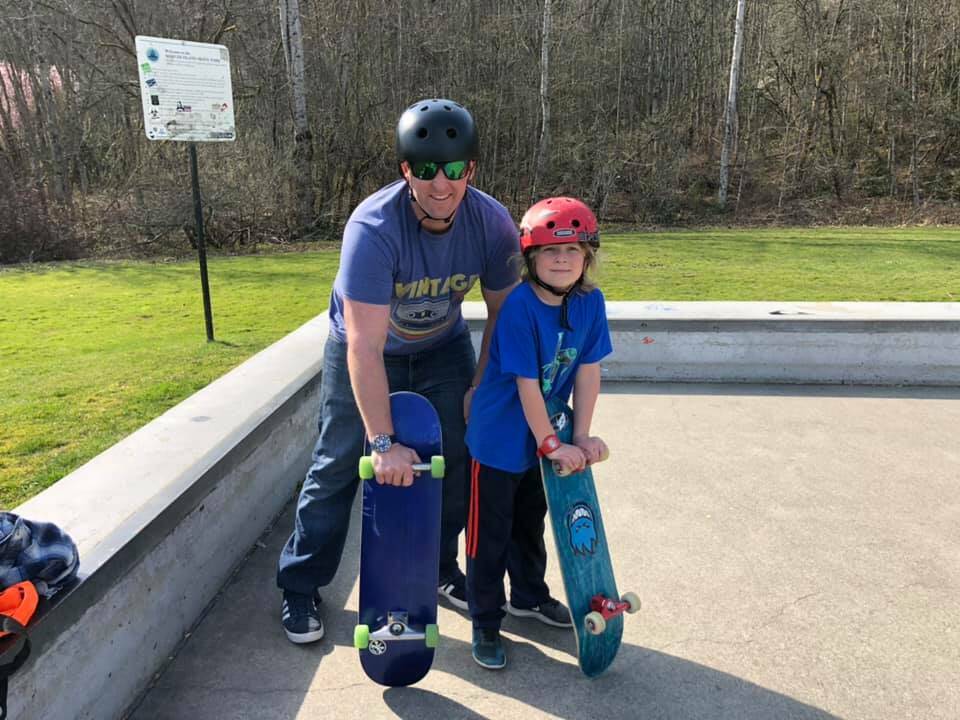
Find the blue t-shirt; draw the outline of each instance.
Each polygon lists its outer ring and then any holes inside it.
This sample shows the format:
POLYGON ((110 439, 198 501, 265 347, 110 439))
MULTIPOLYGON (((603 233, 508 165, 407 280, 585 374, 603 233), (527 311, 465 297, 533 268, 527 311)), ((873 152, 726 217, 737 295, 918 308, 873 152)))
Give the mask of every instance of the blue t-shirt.
POLYGON ((559 397, 567 401, 572 393, 576 373, 580 365, 598 362, 612 352, 603 294, 598 288, 588 293, 573 293, 568 300, 568 321, 573 330, 562 329, 560 323, 560 307, 546 304, 537 297, 530 282, 525 282, 512 291, 505 301, 498 315, 483 378, 473 397, 466 436, 466 441, 472 457, 484 465, 510 472, 523 472, 537 463, 536 442, 524 416, 516 381, 517 377, 539 379, 544 399, 559 397))
POLYGON ((332 335, 343 343, 347 339, 342 307, 344 297, 360 302, 391 306, 385 354, 406 355, 438 347, 467 329, 460 310, 464 297, 479 279, 484 288, 496 291, 510 286, 516 279, 516 272, 509 262, 510 257, 519 252, 518 231, 507 210, 496 200, 473 187, 469 187, 449 229, 443 234, 433 234, 419 227, 405 181, 401 180, 384 187, 364 200, 354 211, 345 227, 339 269, 331 294, 329 314, 332 335))

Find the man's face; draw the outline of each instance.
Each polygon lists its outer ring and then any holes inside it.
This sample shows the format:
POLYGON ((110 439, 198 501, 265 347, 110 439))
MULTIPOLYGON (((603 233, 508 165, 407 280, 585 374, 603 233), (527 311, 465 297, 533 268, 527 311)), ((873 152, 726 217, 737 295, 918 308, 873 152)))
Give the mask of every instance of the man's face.
POLYGON ((449 180, 443 169, 439 169, 431 180, 421 180, 414 175, 409 163, 405 161, 401 165, 401 170, 421 208, 433 218, 443 219, 453 214, 463 199, 470 179, 473 175, 475 167, 475 161, 469 161, 467 171, 460 180, 449 180))

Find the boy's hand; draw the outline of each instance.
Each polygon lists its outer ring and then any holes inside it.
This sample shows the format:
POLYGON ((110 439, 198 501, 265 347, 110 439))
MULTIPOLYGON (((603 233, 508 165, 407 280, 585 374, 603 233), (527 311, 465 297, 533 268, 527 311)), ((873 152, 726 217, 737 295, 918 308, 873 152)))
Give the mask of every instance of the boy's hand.
POLYGON ((574 438, 574 444, 581 449, 586 459, 587 464, 590 465, 607 459, 609 455, 609 450, 607 446, 601 438, 594 436, 579 436, 574 438))
POLYGON ((470 386, 464 395, 463 404, 463 410, 465 423, 469 421, 470 410, 473 398, 476 388, 475 386, 470 386))
POLYGON ((581 448, 575 445, 567 444, 561 444, 559 448, 545 456, 552 461, 560 474, 563 475, 578 472, 586 467, 587 460, 581 448))
POLYGON ((414 450, 398 443, 393 443, 385 453, 380 454, 375 451, 371 453, 377 483, 398 486, 409 486, 413 484, 414 474, 412 465, 422 461, 414 450))

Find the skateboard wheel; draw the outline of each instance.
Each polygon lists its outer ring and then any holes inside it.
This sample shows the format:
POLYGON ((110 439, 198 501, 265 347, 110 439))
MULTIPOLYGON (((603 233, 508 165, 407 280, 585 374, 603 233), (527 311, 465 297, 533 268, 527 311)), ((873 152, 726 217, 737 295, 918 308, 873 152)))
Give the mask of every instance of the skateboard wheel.
POLYGON ((627 592, 622 597, 622 601, 629 605, 627 612, 632 614, 638 612, 641 608, 641 601, 635 592, 627 592))
POLYGON ((445 474, 445 460, 443 456, 431 456, 431 475, 435 478, 443 478, 445 474))
POLYGON ((358 471, 360 479, 365 480, 373 479, 374 475, 373 462, 371 456, 364 456, 360 458, 358 471))
POLYGON ((369 637, 370 631, 368 625, 356 625, 354 633, 354 645, 356 649, 364 650, 368 648, 369 644, 369 637))
POLYGON ((439 641, 439 632, 437 624, 428 624, 425 629, 425 643, 427 648, 437 648, 439 641))
POLYGON ((604 632, 606 628, 606 622, 603 616, 598 612, 590 612, 585 616, 584 625, 588 632, 593 635, 598 635, 604 632))

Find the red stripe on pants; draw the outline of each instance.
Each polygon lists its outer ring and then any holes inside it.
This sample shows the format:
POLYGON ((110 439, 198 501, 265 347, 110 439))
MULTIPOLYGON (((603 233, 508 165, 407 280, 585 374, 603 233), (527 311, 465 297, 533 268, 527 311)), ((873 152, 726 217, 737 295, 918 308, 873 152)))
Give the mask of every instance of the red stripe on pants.
POLYGON ((467 530, 466 551, 468 556, 475 558, 478 547, 479 523, 479 474, 480 464, 475 460, 471 460, 471 486, 470 505, 467 530))

